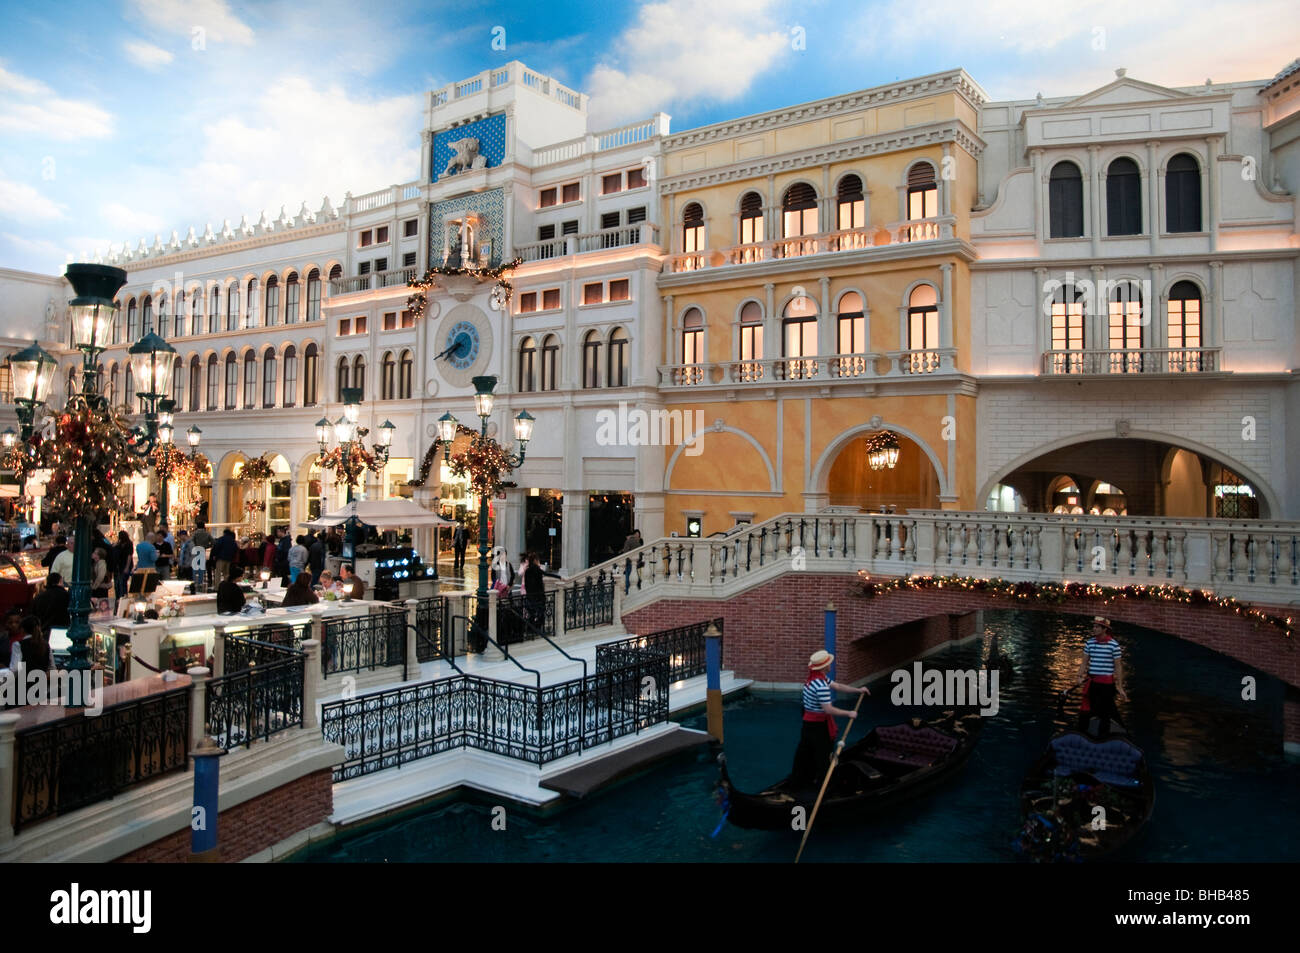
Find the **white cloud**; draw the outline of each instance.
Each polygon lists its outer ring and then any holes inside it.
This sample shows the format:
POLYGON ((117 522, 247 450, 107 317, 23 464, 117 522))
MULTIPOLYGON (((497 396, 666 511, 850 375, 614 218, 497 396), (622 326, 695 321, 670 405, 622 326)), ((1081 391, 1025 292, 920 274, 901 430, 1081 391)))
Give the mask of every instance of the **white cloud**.
POLYGON ((613 41, 613 55, 595 64, 583 87, 591 94, 590 112, 597 126, 647 117, 653 112, 699 101, 730 101, 745 94, 757 78, 772 68, 781 54, 792 50, 790 29, 773 21, 773 0, 720 0, 706 4, 691 0, 663 0, 642 5, 636 21, 613 41))
POLYGON ((107 202, 100 206, 101 219, 104 225, 116 233, 151 237, 156 233, 160 233, 166 226, 166 221, 153 212, 131 207, 119 202, 107 202))
POLYGON ((91 102, 61 98, 42 82, 9 71, 0 66, 0 105, 0 131, 12 134, 34 134, 48 139, 69 141, 109 137, 112 133, 112 115, 91 102))
POLYGON ((6 219, 25 224, 30 224, 60 219, 64 217, 64 207, 44 196, 31 186, 7 179, 0 175, 0 218, 6 219))
POLYGON ((192 38, 197 30, 201 31, 205 42, 228 42, 241 45, 253 44, 254 31, 233 13, 225 0, 133 0, 133 6, 149 25, 158 29, 192 38))
POLYGON ((124 44, 124 49, 129 59, 145 69, 156 69, 169 64, 174 60, 174 55, 170 52, 152 44, 141 42, 129 41, 124 44))

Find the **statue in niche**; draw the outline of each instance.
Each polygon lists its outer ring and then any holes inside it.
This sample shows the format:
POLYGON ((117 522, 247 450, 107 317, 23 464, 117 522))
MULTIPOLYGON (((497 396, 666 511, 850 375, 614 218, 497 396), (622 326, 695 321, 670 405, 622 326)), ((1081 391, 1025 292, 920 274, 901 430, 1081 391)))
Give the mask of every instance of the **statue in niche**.
POLYGON ((457 232, 446 260, 446 266, 450 268, 459 268, 463 267, 462 245, 460 240, 459 233, 457 232))
POLYGON ((453 153, 444 170, 443 175, 452 175, 461 171, 482 168, 486 166, 486 157, 479 156, 479 140, 475 138, 466 138, 448 143, 453 153), (483 163, 478 163, 481 158, 483 163))

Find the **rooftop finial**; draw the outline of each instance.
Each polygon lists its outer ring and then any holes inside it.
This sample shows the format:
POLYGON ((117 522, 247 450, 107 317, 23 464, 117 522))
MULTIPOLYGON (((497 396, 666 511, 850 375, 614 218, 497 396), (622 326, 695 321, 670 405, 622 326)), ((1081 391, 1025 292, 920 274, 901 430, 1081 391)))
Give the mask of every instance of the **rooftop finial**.
POLYGON ((1124 78, 1126 76, 1127 72, 1126 68, 1116 68, 1115 73, 1116 77, 1120 79, 1124 78))

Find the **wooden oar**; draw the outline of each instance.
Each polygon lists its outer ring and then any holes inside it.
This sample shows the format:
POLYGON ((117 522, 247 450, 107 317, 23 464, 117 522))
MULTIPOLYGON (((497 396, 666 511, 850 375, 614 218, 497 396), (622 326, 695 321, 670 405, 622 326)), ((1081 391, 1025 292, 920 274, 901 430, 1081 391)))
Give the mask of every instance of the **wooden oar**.
MULTIPOLYGON (((833 772, 838 762, 838 758, 844 747, 850 730, 857 718, 849 718, 847 722, 843 735, 837 744, 828 769, 803 836, 795 861, 797 865, 802 854, 833 772)), ((866 693, 858 695, 858 700, 853 711, 857 712, 866 693)))

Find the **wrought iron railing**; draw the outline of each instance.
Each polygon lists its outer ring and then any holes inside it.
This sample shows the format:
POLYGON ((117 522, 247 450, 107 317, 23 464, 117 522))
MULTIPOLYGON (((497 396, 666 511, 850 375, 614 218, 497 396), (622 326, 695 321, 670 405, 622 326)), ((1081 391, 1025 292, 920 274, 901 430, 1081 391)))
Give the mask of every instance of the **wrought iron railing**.
POLYGON ((451 643, 449 626, 445 625, 446 613, 446 600, 441 597, 432 597, 419 600, 415 608, 416 646, 417 661, 422 663, 452 657, 455 652, 451 643))
POLYGON ((670 678, 673 682, 706 674, 705 633, 710 625, 715 626, 721 635, 724 624, 722 617, 641 636, 635 636, 614 642, 602 644, 596 647, 597 671, 623 657, 629 652, 644 651, 661 653, 667 658, 670 678))
POLYGON ((614 582, 612 578, 599 580, 588 578, 583 583, 574 585, 564 590, 564 628, 567 632, 613 624, 614 619, 614 582))
POLYGON ((630 646, 604 654, 604 665, 594 674, 542 687, 464 674, 323 704, 321 719, 324 740, 343 746, 346 759, 333 770, 337 782, 457 748, 468 747, 540 765, 641 730, 668 719, 670 665, 667 653, 630 646))
POLYGON ((113 797, 122 791, 172 771, 187 769, 190 731, 190 690, 188 686, 107 706, 97 718, 80 713, 23 729, 15 735, 14 768, 15 800, 13 822, 15 832, 31 824, 113 797))
POLYGON ((282 650, 300 650, 304 639, 309 638, 311 626, 309 622, 295 624, 271 624, 222 633, 223 647, 222 676, 246 669, 252 664, 261 664, 279 660, 282 650))
POLYGON ((541 599, 534 602, 516 591, 498 599, 496 640, 503 645, 507 645, 555 635, 555 590, 549 590, 541 599))
POLYGON ((225 640, 225 675, 208 681, 205 687, 205 727, 220 747, 226 750, 251 743, 303 723, 303 705, 306 670, 306 655, 295 648, 228 635, 225 640), (241 665, 237 667, 231 663, 232 653, 241 665))
POLYGON ((324 675, 397 665, 406 665, 406 614, 398 610, 390 610, 366 615, 324 620, 321 664, 324 675))

